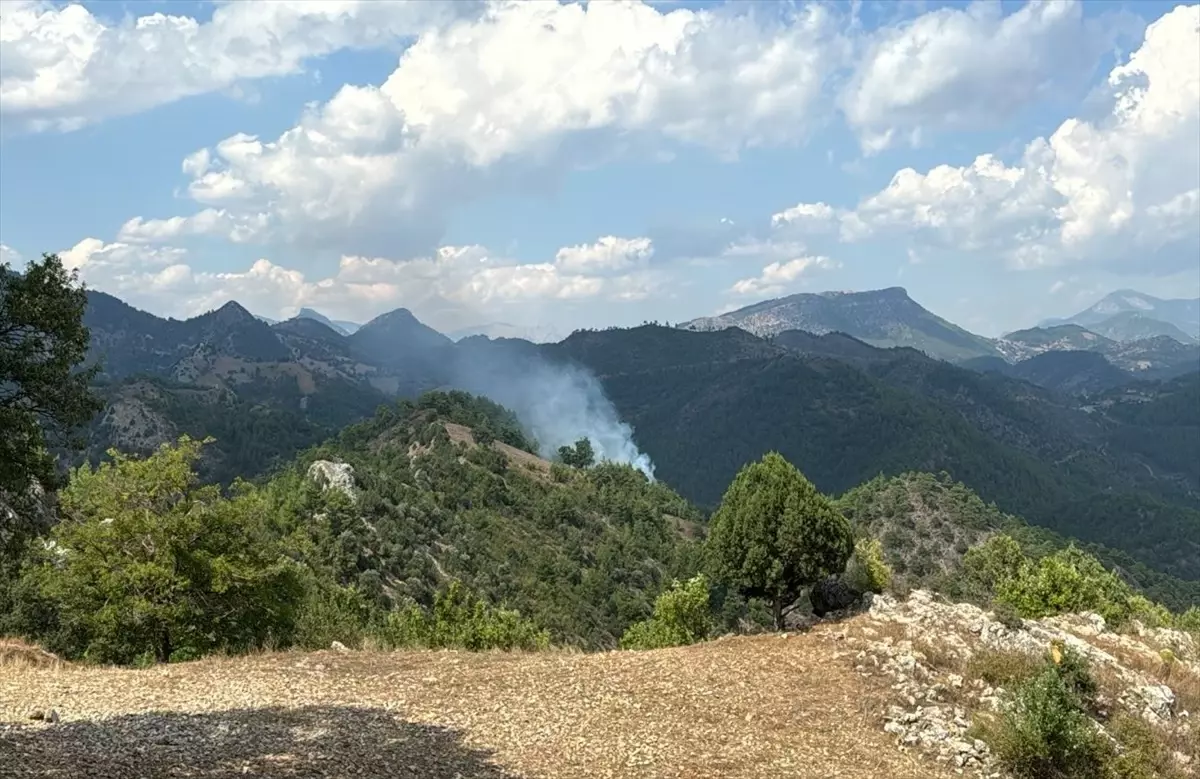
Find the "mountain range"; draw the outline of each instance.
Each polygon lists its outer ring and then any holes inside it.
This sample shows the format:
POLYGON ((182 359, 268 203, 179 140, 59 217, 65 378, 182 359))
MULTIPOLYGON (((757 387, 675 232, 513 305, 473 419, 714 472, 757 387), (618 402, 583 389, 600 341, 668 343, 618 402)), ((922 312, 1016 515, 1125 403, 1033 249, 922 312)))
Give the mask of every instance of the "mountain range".
POLYGON ((1135 379, 1163 379, 1200 369, 1200 323, 1196 316, 1200 300, 1164 300, 1130 292, 1117 292, 1073 317, 992 338, 976 335, 924 309, 899 286, 876 291, 804 293, 762 302, 718 316, 697 319, 679 325, 683 330, 712 331, 735 327, 768 339, 795 329, 820 335, 839 332, 876 347, 913 347, 930 356, 976 369, 1001 372, 1055 389, 1084 393, 1111 388, 1135 379), (1068 352, 1093 352, 1101 359, 1059 354, 1068 352), (1021 363, 1040 356, 1032 366, 1021 363))
MULTIPOLYGON (((100 360, 107 407, 90 432, 89 458, 96 458, 110 446, 141 453, 183 433, 216 438, 202 467, 205 478, 222 482, 267 471, 394 399, 434 389, 463 388, 503 403, 539 433, 557 425, 567 442, 579 435, 610 435, 602 449, 631 459, 639 450, 653 462, 655 475, 700 506, 712 507, 739 467, 769 450, 779 450, 825 491, 836 494, 878 475, 910 471, 947 472, 1008 511, 1046 528, 1110 549, 1107 559, 1154 588, 1156 582, 1200 581, 1200 366, 1147 380, 1116 366, 1100 350, 1050 349, 1011 363, 998 351, 981 356, 993 366, 957 365, 931 356, 915 345, 989 343, 924 311, 900 289, 823 298, 842 330, 807 319, 813 330, 782 329, 763 337, 742 329, 644 327, 577 332, 554 344, 473 336, 455 342, 401 309, 379 316, 348 335, 307 315, 269 325, 234 302, 188 321, 161 319, 94 291, 84 318, 93 335, 92 359, 100 360), (844 330, 898 333, 907 345, 872 344, 844 330)), ((1021 335, 1017 341, 1033 351, 1064 340, 1067 346, 1117 342, 1074 330, 1021 335)), ((1159 338, 1121 345, 1122 350, 1160 350, 1159 338)), ((1180 585, 1168 582, 1158 596, 1168 601, 1180 585)), ((543 454, 552 454, 559 441, 546 439, 543 454)))

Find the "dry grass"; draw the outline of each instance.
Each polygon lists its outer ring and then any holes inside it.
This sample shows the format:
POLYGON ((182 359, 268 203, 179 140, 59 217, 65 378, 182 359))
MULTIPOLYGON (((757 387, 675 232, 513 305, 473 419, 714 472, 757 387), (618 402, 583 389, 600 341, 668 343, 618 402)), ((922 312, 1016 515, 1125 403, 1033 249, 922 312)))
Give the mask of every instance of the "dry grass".
POLYGON ((57 656, 39 647, 22 641, 18 639, 0 638, 0 668, 4 668, 8 672, 27 669, 46 669, 60 667, 63 663, 57 656))
POLYGON ((87 777, 91 779, 182 776, 224 779, 246 775, 268 779, 326 777, 458 779, 626 777, 687 779, 761 777, 930 779, 950 776, 945 770, 898 751, 879 725, 888 692, 857 675, 837 644, 813 635, 725 639, 697 646, 645 652, 511 654, 442 652, 277 654, 219 659, 142 670, 66 667, 54 673, 29 668, 0 675, 0 766, 17 766, 4 776, 87 777), (29 707, 54 706, 64 720, 56 725, 26 725, 29 707))

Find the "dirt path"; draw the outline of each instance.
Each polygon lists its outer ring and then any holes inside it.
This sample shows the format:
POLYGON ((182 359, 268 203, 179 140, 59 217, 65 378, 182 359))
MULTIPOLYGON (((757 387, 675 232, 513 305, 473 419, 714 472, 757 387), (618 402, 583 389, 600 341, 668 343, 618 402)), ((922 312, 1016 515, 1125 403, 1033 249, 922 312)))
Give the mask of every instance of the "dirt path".
POLYGON ((843 644, 819 634, 727 639, 693 647, 649 652, 506 654, 474 654, 447 652, 282 654, 208 660, 142 671, 67 667, 55 670, 0 669, 0 776, 87 779, 362 777, 369 779, 540 779, 801 777, 815 779, 932 779, 950 775, 899 751, 880 728, 883 693, 855 674, 843 644), (54 725, 30 724, 30 710, 52 705, 63 719, 54 725))

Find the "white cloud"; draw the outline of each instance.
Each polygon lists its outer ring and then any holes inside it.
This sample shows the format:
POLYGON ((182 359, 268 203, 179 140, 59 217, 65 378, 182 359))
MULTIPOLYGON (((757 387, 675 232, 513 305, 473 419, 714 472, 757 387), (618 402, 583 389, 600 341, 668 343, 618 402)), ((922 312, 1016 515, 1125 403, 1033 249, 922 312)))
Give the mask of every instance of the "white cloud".
POLYGON ((204 235, 217 235, 236 243, 245 243, 265 235, 269 222, 266 214, 234 214, 226 210, 209 208, 187 217, 178 216, 167 219, 145 219, 135 216, 120 227, 117 240, 138 243, 163 243, 189 236, 204 235))
POLYGON ((593 244, 586 244, 561 248, 556 254, 555 265, 564 271, 582 273, 620 271, 644 264, 652 255, 654 250, 650 239, 643 237, 628 239, 605 235, 593 244))
POLYGON ((777 294, 804 275, 817 270, 826 270, 838 267, 836 262, 825 256, 804 256, 785 261, 772 262, 765 266, 759 276, 739 280, 730 288, 730 292, 739 295, 762 295, 777 294))
POLYGON ((423 34, 402 56, 398 67, 381 86, 344 86, 325 104, 310 108, 296 126, 272 140, 238 133, 185 159, 191 198, 238 219, 266 215, 274 237, 355 252, 380 250, 419 251, 436 244, 446 209, 500 186, 520 185, 532 172, 555 175, 565 168, 605 159, 627 146, 651 148, 665 139, 729 153, 743 147, 799 143, 823 114, 815 109, 826 77, 844 59, 845 41, 836 28, 834 14, 820 5, 772 15, 741 12, 737 4, 714 11, 674 10, 668 13, 640 3, 560 4, 528 2, 495 2, 480 19, 463 20, 423 34))
POLYGON ((882 28, 867 40, 865 51, 839 101, 848 123, 858 133, 864 152, 873 153, 900 142, 916 143, 930 131, 987 128, 1009 119, 1026 106, 1091 75, 1102 53, 1112 45, 1113 35, 1122 25, 1084 20, 1082 2, 1059 0, 1052 2, 1030 2, 1006 17, 999 3, 976 2, 965 8, 943 8, 924 14, 901 26, 882 28))
POLYGON ((30 130, 73 130, 104 118, 133 113, 193 95, 216 91, 236 85, 241 80, 300 73, 305 61, 343 49, 382 46, 450 20, 460 13, 478 13, 479 3, 431 0, 380 2, 371 0, 280 0, 220 4, 205 24, 186 16, 159 13, 113 22, 105 21, 78 3, 61 6, 40 0, 5 0, 0 20, 0 42, 5 50, 0 70, 0 108, 10 122, 30 130))
POLYGON ((840 211, 823 202, 801 203, 771 216, 771 226, 777 228, 787 227, 796 228, 805 232, 820 232, 835 228, 841 215, 840 211))
POLYGON ((0 242, 0 265, 6 265, 10 267, 15 267, 21 262, 22 258, 19 252, 12 248, 0 242))
MULTIPOLYGON (((557 262, 526 263, 493 255, 482 245, 442 246, 428 256, 402 260, 352 255, 341 256, 336 271, 325 278, 312 278, 262 257, 244 271, 213 272, 201 270, 201 263, 182 248, 122 242, 108 243, 89 237, 59 253, 67 267, 77 269, 88 286, 108 291, 150 311, 166 311, 178 316, 193 316, 235 299, 254 312, 283 318, 308 305, 333 316, 359 321, 400 306, 451 317, 436 323, 451 328, 472 322, 480 316, 500 316, 527 311, 530 305, 600 297, 617 301, 640 301, 657 289, 661 275, 637 266, 627 273, 597 275, 570 272, 557 262)), ((612 243, 625 242, 636 248, 643 239, 612 239, 612 243)), ((568 246, 568 254, 581 248, 568 246)))
POLYGON ((907 167, 896 174, 887 188, 865 200, 842 220, 842 236, 849 241, 880 234, 907 234, 933 247, 996 254, 1015 267, 1036 267, 1086 261, 1120 264, 1141 272, 1156 264, 1169 271, 1195 259, 1195 245, 1200 233, 1200 221, 1195 218, 1200 200, 1200 25, 1200 6, 1180 6, 1147 27, 1144 42, 1127 63, 1114 68, 1107 79, 1112 111, 1101 122, 1069 118, 1049 137, 1032 140, 1017 163, 1009 165, 991 155, 981 155, 968 167, 938 166, 923 174, 907 167))

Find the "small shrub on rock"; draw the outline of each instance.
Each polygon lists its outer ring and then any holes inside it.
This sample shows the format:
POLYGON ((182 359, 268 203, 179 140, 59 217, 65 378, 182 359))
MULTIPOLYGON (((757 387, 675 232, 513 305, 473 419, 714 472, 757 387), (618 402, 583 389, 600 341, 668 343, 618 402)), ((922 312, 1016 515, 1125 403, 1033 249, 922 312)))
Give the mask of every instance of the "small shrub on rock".
POLYGON ((1094 701, 1097 687, 1084 658, 1068 647, 1055 643, 1042 669, 1015 688, 1011 703, 998 721, 982 727, 980 734, 990 745, 1003 766, 1018 779, 1106 779, 1120 775, 1113 773, 1117 752, 1109 738, 1095 726, 1087 711, 1094 701))
POLYGON ((893 576, 890 568, 885 561, 881 542, 874 538, 860 538, 856 543, 845 573, 845 577, 850 587, 860 593, 882 593, 890 587, 893 576))

